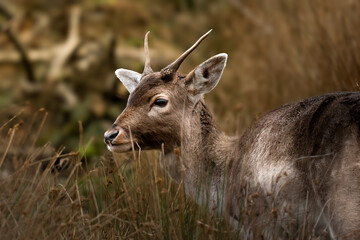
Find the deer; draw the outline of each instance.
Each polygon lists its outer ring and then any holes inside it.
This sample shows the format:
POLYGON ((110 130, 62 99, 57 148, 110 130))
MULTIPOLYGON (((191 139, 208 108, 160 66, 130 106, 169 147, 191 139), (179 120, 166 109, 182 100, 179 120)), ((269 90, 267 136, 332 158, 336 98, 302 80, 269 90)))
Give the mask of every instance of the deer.
POLYGON ((355 239, 360 237, 360 92, 338 92, 317 96, 282 106, 263 115, 240 136, 228 136, 217 127, 212 114, 204 100, 204 95, 214 89, 220 80, 227 62, 228 55, 224 53, 217 54, 200 64, 187 74, 183 75, 178 72, 179 67, 194 49, 210 34, 210 30, 196 41, 192 46, 173 62, 157 72, 151 69, 147 32, 144 41, 145 61, 143 73, 120 68, 114 72, 130 93, 126 107, 117 118, 111 128, 105 132, 104 137, 108 150, 114 153, 122 153, 137 150, 159 150, 163 152, 163 166, 172 179, 184 185, 186 193, 200 204, 205 204, 209 210, 219 213, 224 217, 247 238, 292 238, 309 232, 319 236, 325 232, 331 239, 347 238, 355 239))

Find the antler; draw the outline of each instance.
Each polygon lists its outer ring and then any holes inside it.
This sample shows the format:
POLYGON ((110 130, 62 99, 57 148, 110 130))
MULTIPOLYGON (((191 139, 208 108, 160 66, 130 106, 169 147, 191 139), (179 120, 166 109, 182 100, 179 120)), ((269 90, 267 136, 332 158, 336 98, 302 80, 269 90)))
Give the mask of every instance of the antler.
POLYGON ((144 43, 145 59, 145 64, 144 68, 143 73, 142 75, 144 76, 148 74, 153 72, 153 71, 150 65, 150 58, 148 44, 148 36, 150 32, 151 31, 148 31, 145 36, 144 43))
POLYGON ((178 69, 187 56, 199 45, 202 41, 203 40, 209 35, 212 30, 211 28, 210 30, 197 40, 197 42, 193 45, 186 51, 177 59, 166 67, 161 70, 161 74, 162 73, 165 75, 169 75, 175 73, 178 69))

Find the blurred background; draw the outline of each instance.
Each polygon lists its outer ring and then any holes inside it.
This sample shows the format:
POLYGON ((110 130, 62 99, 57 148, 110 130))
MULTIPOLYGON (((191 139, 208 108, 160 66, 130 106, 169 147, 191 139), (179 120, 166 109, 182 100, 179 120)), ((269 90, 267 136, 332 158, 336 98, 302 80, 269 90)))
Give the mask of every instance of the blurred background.
POLYGON ((216 89, 205 97, 213 112, 217 121, 228 134, 239 134, 259 116, 278 106, 311 96, 335 91, 358 90, 360 73, 360 2, 355 0, 313 0, 297 1, 275 0, 171 0, 141 0, 137 1, 123 0, 82 0, 74 1, 56 0, 52 1, 40 0, 2 0, 0 6, 0 126, 18 114, 24 122, 32 122, 31 128, 42 124, 42 129, 36 144, 40 146, 48 142, 56 149, 64 145, 68 152, 78 149, 80 134, 83 142, 92 140, 86 150, 89 159, 102 155, 106 150, 103 140, 103 134, 125 107, 128 95, 127 91, 115 77, 114 70, 120 67, 142 72, 144 62, 143 39, 146 32, 151 31, 149 42, 153 70, 159 70, 175 59, 209 29, 214 29, 210 35, 184 63, 179 72, 186 73, 206 59, 220 52, 229 53, 229 60, 222 79, 216 89), (48 113, 46 120, 42 123, 43 111, 48 113))

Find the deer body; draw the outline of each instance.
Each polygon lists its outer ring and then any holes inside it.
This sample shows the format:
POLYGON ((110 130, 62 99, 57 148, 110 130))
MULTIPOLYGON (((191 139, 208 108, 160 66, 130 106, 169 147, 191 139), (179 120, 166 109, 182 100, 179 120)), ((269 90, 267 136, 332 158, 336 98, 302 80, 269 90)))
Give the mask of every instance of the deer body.
POLYGON ((202 204, 206 204, 211 211, 216 210, 222 213, 236 225, 241 224, 242 232, 254 238, 271 235, 270 231, 280 228, 291 237, 291 227, 283 225, 291 221, 301 222, 313 222, 313 229, 327 230, 332 238, 345 237, 356 238, 360 233, 360 107, 360 93, 354 92, 336 93, 320 96, 278 108, 262 117, 240 137, 228 137, 216 127, 211 114, 203 100, 203 95, 213 89, 219 81, 227 59, 227 54, 219 54, 202 63, 187 75, 181 75, 176 71, 184 59, 207 35, 207 33, 193 46, 174 62, 159 72, 153 72, 150 66, 146 34, 145 43, 146 59, 144 73, 140 74, 129 70, 120 69, 115 72, 130 93, 127 106, 116 120, 112 128, 105 133, 105 141, 110 151, 117 152, 131 151, 131 140, 143 149, 163 149, 164 153, 163 163, 170 176, 178 182, 183 182, 187 193, 202 204), (265 230, 271 221, 276 227, 265 230), (260 229, 261 234, 257 235, 256 227, 260 229))

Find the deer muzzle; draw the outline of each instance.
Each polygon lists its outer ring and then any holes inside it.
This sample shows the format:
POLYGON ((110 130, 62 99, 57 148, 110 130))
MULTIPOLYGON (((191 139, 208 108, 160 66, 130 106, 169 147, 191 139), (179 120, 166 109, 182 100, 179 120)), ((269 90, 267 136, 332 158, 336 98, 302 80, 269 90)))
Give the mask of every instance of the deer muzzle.
POLYGON ((129 135, 124 129, 119 127, 120 128, 112 128, 105 132, 104 136, 104 140, 110 152, 127 152, 132 150, 133 143, 137 141, 135 139, 131 139, 129 135))

